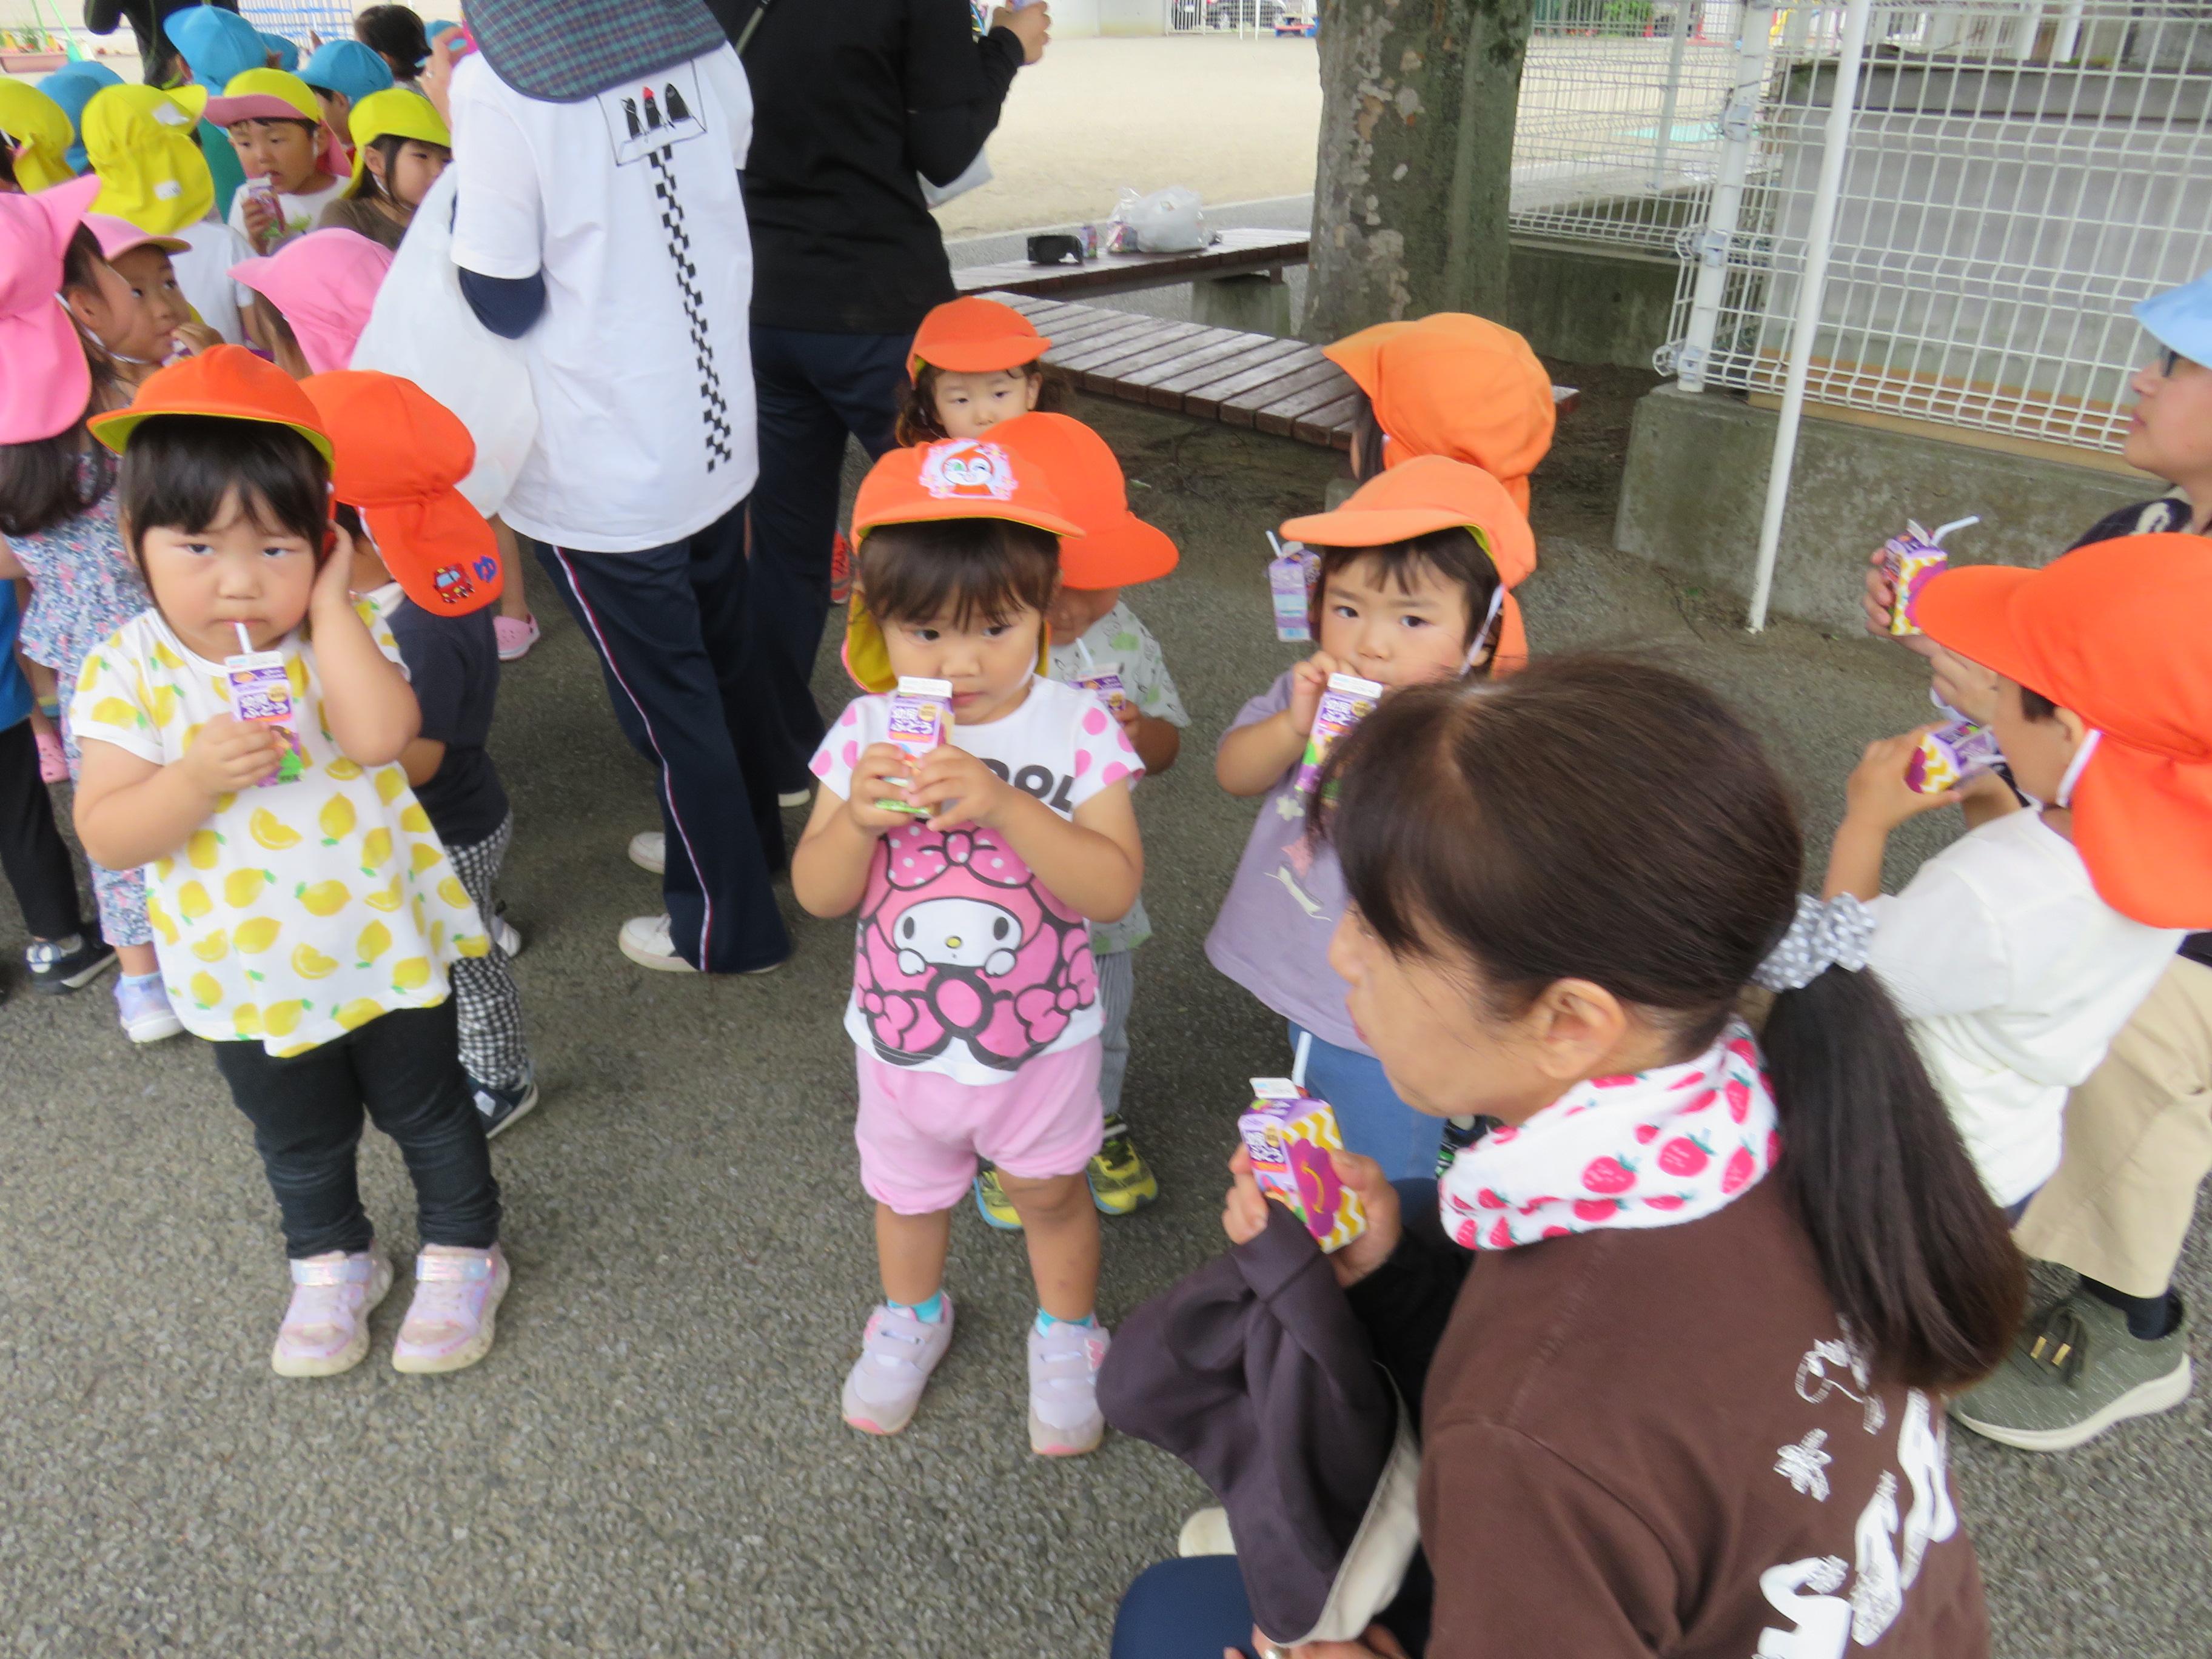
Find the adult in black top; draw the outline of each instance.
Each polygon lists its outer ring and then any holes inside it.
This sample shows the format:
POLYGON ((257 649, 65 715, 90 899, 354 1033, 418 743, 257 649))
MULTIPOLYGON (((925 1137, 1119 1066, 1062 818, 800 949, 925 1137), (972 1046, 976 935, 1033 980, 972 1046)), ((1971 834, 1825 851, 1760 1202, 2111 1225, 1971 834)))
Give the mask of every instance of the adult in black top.
POLYGON ((744 179, 755 262, 751 330, 761 472, 750 504, 746 670, 751 695, 781 750, 775 770, 785 792, 808 787, 807 762, 825 730, 808 684, 827 613, 841 471, 848 432, 874 457, 890 447, 911 336, 926 312, 955 295, 939 230, 924 203, 919 175, 948 185, 971 164, 994 129, 1017 70, 1041 57, 1050 26, 1048 4, 998 11, 979 40, 964 0, 843 0, 827 7, 786 0, 711 0, 733 40, 740 40, 755 101, 754 136, 744 179))

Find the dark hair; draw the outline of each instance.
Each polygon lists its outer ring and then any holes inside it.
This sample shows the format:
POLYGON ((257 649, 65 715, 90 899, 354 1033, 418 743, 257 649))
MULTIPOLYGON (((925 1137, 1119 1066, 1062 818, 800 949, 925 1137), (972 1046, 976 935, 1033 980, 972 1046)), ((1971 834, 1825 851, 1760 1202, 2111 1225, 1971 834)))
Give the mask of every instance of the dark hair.
POLYGON ((1384 469, 1384 433, 1370 398, 1364 391, 1357 391, 1352 421, 1350 448, 1351 467, 1354 478, 1363 482, 1380 475, 1384 469))
MULTIPOLYGON (((0 535, 27 536, 40 533, 98 505, 115 486, 116 462, 112 453, 88 435, 85 423, 91 415, 127 401, 106 349, 78 327, 77 331, 90 374, 91 385, 86 406, 70 427, 48 438, 0 446, 0 535)), ((98 289, 98 267, 105 261, 94 232, 80 224, 73 234, 64 255, 63 290, 98 289)))
MULTIPOLYGON (((1543 658, 1494 687, 1434 684, 1395 692, 1335 748, 1322 783, 1339 792, 1324 830, 1340 856, 1351 901, 1394 955, 1468 957, 1482 978, 1491 1017, 1516 1018, 1553 981, 1577 977, 1599 984, 1674 1036, 1677 1058, 1692 1055, 1716 1042, 1754 971, 1793 921, 1804 853, 1785 787, 1753 735, 1711 692, 1669 670, 1618 657, 1543 658)), ((1941 1391, 1965 1388, 2001 1363, 2023 1310, 2027 1271, 1887 993, 1872 972, 1832 969, 1773 1000, 1764 1035, 1784 1146, 1777 1176, 1806 1230, 1836 1308, 1884 1381, 1941 1391)))
POLYGON ((370 140, 367 147, 380 155, 383 161, 384 178, 380 179, 376 171, 364 164, 362 168, 359 184, 344 193, 356 199, 368 201, 381 198, 399 204, 383 179, 388 179, 394 167, 398 152, 408 140, 404 135, 387 132, 370 140))
POLYGON ((2024 717, 2032 721, 2043 721, 2055 718, 2059 705, 2040 693, 2021 685, 2020 689, 2024 717))
POLYGON ((226 498, 235 489, 241 508, 260 522, 298 536, 311 544, 319 567, 325 555, 330 471, 319 450, 290 428, 268 422, 200 416, 164 415, 147 419, 132 431, 123 458, 118 489, 118 514, 126 523, 131 553, 143 572, 142 537, 150 526, 191 532, 210 528, 221 516, 226 498))
POLYGON ((404 63, 404 76, 412 77, 430 52, 423 21, 413 9, 403 4, 380 3, 364 8, 354 19, 354 37, 395 64, 404 63))
POLYGON ((0 131, 0 185, 4 185, 11 191, 20 191, 20 186, 15 173, 13 158, 14 142, 9 135, 0 131))
POLYGON ((1052 602, 1059 574, 1059 539, 1048 532, 1003 519, 975 518, 880 526, 867 532, 860 544, 856 578, 869 613, 883 622, 918 622, 950 613, 962 627, 975 616, 996 625, 1023 608, 1043 612, 1052 602))
MULTIPOLYGON (((901 447, 945 440, 950 434, 944 429, 935 410, 934 392, 939 369, 926 362, 920 365, 915 378, 903 391, 895 428, 895 441, 901 447)), ((1069 403, 1069 381, 1061 372, 1035 361, 1017 367, 1025 379, 1039 381, 1036 410, 1058 412, 1069 403)))
MULTIPOLYGON (((1416 576, 1428 571, 1461 587, 1468 609, 1463 649, 1475 646, 1474 630, 1481 626, 1501 578, 1477 537, 1467 528, 1456 526, 1426 533, 1404 541, 1366 547, 1314 546, 1321 559, 1319 577, 1315 585, 1310 623, 1313 636, 1318 641, 1328 581, 1349 566, 1370 559, 1377 562, 1382 578, 1394 583, 1401 592, 1410 592, 1416 576)), ((1498 622, 1492 620, 1491 631, 1495 634, 1498 622)))
POLYGON ((257 289, 252 291, 250 308, 259 316, 271 336, 296 352, 301 350, 296 335, 278 305, 266 295, 257 289))

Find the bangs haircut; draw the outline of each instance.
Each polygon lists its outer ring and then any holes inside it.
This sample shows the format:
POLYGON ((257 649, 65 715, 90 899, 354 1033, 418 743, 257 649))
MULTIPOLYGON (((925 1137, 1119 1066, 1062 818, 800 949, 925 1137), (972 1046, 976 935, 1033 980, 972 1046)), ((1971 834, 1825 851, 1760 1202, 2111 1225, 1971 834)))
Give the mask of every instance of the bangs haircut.
MULTIPOLYGON (((939 368, 924 362, 902 392, 895 426, 895 442, 903 448, 949 438, 939 418, 934 400, 939 368)), ((1071 402, 1070 380, 1062 372, 1035 359, 1015 368, 1024 380, 1038 382, 1036 411, 1064 412, 1071 402)))
POLYGON ((118 483, 118 513, 128 522, 131 552, 143 570, 142 538, 150 526, 190 533, 211 530, 222 516, 226 500, 235 491, 239 509, 265 530, 280 531, 306 539, 321 564, 328 513, 329 468, 318 450, 296 431, 274 423, 200 416, 166 415, 149 419, 133 431, 125 449, 118 483))
POLYGON ((1367 559, 1378 562, 1381 578, 1404 593, 1411 593, 1418 576, 1427 571, 1459 587, 1465 599, 1468 611, 1462 647, 1474 646, 1474 630, 1481 626, 1501 579, 1477 534, 1464 526, 1452 526, 1402 541, 1367 547, 1334 547, 1313 544, 1322 561, 1310 623, 1317 641, 1328 580, 1350 567, 1367 559))
POLYGON ((989 625, 1002 625, 1024 609, 1043 613, 1051 604, 1059 580, 1059 538, 1049 532, 1010 520, 977 518, 880 525, 867 532, 860 543, 856 575, 868 612, 881 622, 913 624, 947 617, 964 629, 979 617, 989 625))

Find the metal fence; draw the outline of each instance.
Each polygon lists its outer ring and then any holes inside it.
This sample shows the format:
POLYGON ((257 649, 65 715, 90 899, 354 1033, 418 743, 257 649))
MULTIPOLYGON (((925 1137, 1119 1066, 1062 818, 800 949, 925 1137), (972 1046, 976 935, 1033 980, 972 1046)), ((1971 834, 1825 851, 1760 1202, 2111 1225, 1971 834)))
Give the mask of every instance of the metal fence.
POLYGON ((317 3, 308 0, 241 0, 236 9, 258 29, 289 39, 304 52, 309 49, 311 33, 325 41, 352 38, 353 17, 360 7, 346 3, 317 3))

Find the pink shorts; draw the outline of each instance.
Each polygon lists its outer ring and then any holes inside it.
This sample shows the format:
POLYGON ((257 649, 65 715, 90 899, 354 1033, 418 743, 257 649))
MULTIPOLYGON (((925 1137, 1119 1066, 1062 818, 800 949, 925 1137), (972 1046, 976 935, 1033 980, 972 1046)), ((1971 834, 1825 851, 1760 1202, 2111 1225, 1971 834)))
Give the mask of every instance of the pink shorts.
POLYGON ((894 1066, 856 1048, 860 1102, 855 1129, 864 1189, 900 1214, 922 1215, 953 1208, 967 1194, 981 1157, 1017 1178, 1042 1179, 1080 1173, 1103 1143, 1103 1112, 1098 1089, 1102 1045, 1097 1038, 1036 1058, 1004 1082, 983 1086, 963 1083, 938 1072, 894 1066))

